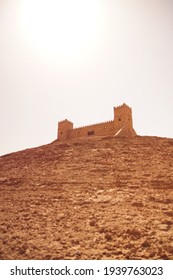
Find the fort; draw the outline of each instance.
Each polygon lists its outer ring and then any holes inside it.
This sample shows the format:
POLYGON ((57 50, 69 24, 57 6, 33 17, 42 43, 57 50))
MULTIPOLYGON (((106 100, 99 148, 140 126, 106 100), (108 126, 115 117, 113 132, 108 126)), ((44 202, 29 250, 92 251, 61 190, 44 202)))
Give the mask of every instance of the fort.
POLYGON ((73 123, 66 119, 62 121, 58 122, 58 140, 65 140, 79 138, 83 137, 100 136, 107 136, 128 137, 132 137, 136 135, 137 135, 133 127, 132 110, 131 108, 124 103, 123 105, 116 107, 112 108, 114 109, 114 119, 110 121, 105 122, 86 126, 77 128, 73 128, 73 123))

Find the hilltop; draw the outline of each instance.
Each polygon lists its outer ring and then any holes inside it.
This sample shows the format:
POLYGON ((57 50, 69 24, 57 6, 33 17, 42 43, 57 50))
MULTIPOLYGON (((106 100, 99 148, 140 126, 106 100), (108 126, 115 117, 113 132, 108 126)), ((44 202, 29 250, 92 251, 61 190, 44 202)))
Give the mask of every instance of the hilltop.
POLYGON ((154 137, 137 136, 132 138, 114 137, 94 137, 62 142, 57 140, 47 145, 10 154, 0 157, 0 259, 173 259, 173 139, 154 137))

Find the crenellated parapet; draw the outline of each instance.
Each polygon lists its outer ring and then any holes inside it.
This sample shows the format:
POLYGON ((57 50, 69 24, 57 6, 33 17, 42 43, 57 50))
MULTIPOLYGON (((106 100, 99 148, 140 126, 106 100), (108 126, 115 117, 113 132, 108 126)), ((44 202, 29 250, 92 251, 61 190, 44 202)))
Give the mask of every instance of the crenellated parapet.
POLYGON ((75 130, 85 128, 89 128, 93 126, 102 125, 100 126, 105 125, 112 123, 113 121, 114 120, 109 120, 111 121, 108 121, 100 123, 96 123, 88 125, 75 128, 72 129, 75 130))
POLYGON ((122 105, 114 107, 116 109, 121 109, 125 107, 132 109, 130 107, 124 103, 122 105))

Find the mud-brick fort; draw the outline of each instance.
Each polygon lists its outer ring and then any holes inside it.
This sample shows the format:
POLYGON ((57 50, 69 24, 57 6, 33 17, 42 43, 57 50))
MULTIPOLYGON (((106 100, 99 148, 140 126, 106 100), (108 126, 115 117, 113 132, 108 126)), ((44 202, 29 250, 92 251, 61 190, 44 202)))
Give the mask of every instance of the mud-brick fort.
POLYGON ((132 113, 132 109, 124 103, 123 105, 116 107, 114 107, 114 119, 111 121, 86 126, 77 128, 73 128, 73 123, 69 121, 66 119, 58 123, 58 140, 63 140, 79 138, 83 137, 100 136, 107 136, 111 135, 119 137, 121 136, 124 137, 132 137, 136 135, 136 133, 133 127, 132 113))

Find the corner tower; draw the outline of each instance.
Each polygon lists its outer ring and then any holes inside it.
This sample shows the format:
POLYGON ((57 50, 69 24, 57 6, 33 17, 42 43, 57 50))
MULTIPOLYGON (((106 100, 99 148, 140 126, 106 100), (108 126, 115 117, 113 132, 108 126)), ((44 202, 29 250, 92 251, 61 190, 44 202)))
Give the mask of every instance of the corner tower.
POLYGON ((58 123, 58 139, 60 140, 64 140, 68 139, 68 131, 73 129, 73 123, 69 121, 66 118, 65 120, 58 123))
POLYGON ((130 136, 128 135, 134 136, 137 134, 133 128, 132 110, 131 108, 124 103, 123 105, 116 107, 114 107, 114 125, 115 133, 117 133, 117 135, 126 136, 130 136))

